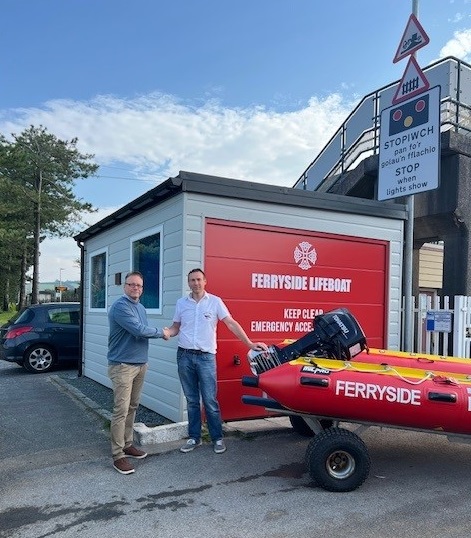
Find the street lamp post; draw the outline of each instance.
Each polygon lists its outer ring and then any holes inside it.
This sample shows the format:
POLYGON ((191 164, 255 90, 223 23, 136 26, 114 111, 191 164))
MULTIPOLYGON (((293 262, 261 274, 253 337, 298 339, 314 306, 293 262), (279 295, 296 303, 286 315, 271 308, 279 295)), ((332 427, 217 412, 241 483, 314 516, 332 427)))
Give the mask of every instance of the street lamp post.
POLYGON ((59 270, 60 274, 59 285, 59 301, 62 302, 62 272, 64 269, 65 268, 60 268, 59 270))

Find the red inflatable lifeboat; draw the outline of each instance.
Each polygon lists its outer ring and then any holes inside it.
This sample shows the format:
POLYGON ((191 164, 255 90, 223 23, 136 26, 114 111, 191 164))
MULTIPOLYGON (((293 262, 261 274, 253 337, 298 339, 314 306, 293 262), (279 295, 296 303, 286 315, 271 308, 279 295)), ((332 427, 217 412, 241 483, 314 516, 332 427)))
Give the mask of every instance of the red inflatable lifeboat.
POLYGON ((287 413, 309 424, 315 435, 308 448, 306 459, 312 479, 321 486, 332 491, 349 491, 358 487, 367 477, 370 464, 367 450, 362 440, 352 431, 338 426, 339 421, 411 429, 454 435, 466 436, 471 434, 471 361, 449 357, 418 356, 384 350, 368 350, 365 336, 359 324, 347 309, 339 309, 316 317, 313 331, 284 347, 271 346, 268 352, 250 352, 248 356, 254 377, 243 377, 243 385, 261 389, 267 396, 262 398, 243 396, 243 402, 287 413))

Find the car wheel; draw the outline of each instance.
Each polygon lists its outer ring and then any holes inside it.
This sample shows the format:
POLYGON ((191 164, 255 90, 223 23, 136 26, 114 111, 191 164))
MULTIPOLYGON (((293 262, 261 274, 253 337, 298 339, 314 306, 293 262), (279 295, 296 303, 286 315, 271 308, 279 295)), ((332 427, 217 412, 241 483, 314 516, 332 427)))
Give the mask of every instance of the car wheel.
POLYGON ((41 373, 48 372, 53 366, 55 359, 54 352, 48 347, 44 345, 37 345, 29 348, 24 355, 23 367, 30 372, 35 373, 41 373))

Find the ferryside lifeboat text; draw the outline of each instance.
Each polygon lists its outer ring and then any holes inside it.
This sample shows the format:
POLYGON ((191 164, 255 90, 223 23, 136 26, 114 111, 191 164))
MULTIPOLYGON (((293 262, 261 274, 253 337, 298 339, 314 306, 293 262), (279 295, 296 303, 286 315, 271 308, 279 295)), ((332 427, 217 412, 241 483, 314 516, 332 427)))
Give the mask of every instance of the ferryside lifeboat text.
POLYGON ((269 274, 259 273, 252 273, 251 282, 252 280, 252 288, 261 289, 275 289, 294 290, 317 291, 324 291, 342 293, 347 293, 351 291, 351 287, 352 279, 348 278, 316 277, 311 277, 295 275, 269 274))

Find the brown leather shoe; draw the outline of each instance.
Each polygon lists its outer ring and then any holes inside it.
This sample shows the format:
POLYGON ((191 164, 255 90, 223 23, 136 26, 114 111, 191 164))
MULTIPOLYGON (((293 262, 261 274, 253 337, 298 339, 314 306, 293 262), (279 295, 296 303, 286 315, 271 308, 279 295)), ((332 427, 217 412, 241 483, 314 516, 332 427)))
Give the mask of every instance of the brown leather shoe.
POLYGON ((147 453, 131 445, 128 447, 124 448, 124 452, 128 457, 138 459, 142 459, 146 457, 147 453))
POLYGON ((120 473, 125 475, 130 474, 135 472, 135 470, 133 467, 125 457, 123 457, 113 462, 113 467, 120 473))

